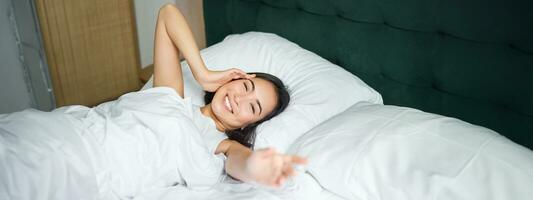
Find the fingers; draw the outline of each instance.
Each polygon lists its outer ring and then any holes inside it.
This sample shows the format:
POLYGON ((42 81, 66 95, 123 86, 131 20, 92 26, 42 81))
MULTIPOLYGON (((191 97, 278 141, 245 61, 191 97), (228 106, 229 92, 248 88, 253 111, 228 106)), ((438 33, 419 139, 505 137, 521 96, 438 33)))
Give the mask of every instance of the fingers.
POLYGON ((281 187, 286 180, 295 175, 295 172, 293 168, 290 164, 284 163, 282 170, 280 175, 278 176, 273 184, 274 187, 281 187))
POLYGON ((293 169, 293 164, 297 163, 300 164, 305 164, 307 163, 307 159, 297 156, 279 155, 278 153, 278 156, 282 156, 283 164, 282 163, 281 173, 277 176, 275 181, 273 184, 274 187, 281 187, 283 184, 287 179, 296 175, 296 172, 294 168, 293 169))
POLYGON ((233 78, 236 79, 242 79, 240 78, 246 79, 250 79, 255 77, 257 75, 253 74, 248 74, 242 70, 241 69, 233 68, 232 70, 231 68, 232 75, 233 73, 233 78))
POLYGON ((267 158, 265 157, 270 157, 278 153, 276 151, 274 148, 266 148, 268 149, 264 149, 261 155, 263 156, 261 157, 267 158))
POLYGON ((307 164, 308 162, 307 158, 302 157, 294 155, 295 156, 291 156, 292 159, 291 160, 292 163, 299 164, 307 164))
POLYGON ((284 164, 282 156, 278 154, 275 154, 274 153, 272 163, 273 161, 273 172, 271 182, 275 187, 279 187, 284 180, 284 173, 283 175, 284 164))
POLYGON ((286 180, 296 175, 296 171, 294 164, 306 164, 307 160, 306 158, 294 155, 286 155, 279 153, 273 148, 267 148, 265 149, 257 150, 257 155, 262 159, 269 160, 263 166, 267 165, 270 166, 266 173, 267 174, 261 182, 266 185, 274 187, 281 187, 286 180))
POLYGON ((285 155, 284 158, 284 162, 294 164, 307 164, 307 162, 308 162, 306 158, 295 155, 285 155))
POLYGON ((282 176, 280 177, 275 181, 274 186, 280 188, 278 187, 282 187, 281 186, 286 179, 287 178, 282 176))
POLYGON ((282 170, 282 175, 286 177, 291 177, 295 175, 295 171, 292 165, 290 164, 285 163, 282 170))

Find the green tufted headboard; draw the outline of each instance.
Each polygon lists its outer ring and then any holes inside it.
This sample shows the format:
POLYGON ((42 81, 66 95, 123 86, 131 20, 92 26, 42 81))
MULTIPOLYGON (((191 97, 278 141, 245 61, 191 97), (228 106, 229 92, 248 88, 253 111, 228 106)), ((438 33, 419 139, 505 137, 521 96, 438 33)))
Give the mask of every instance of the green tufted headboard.
POLYGON ((388 0, 204 0, 204 13, 208 46, 220 41, 228 34, 252 31, 272 32, 286 38, 344 68, 359 77, 382 94, 385 104, 408 106, 425 111, 458 118, 468 122, 490 128, 533 150, 533 0, 406 0, 402 1, 388 0))

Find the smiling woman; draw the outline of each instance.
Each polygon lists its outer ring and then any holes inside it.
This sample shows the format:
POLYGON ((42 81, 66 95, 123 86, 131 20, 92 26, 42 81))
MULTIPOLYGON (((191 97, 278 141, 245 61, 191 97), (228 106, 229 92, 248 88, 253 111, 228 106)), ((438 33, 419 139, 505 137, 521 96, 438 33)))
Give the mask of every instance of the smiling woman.
POLYGON ((15 199, 121 199, 177 187, 186 187, 194 189, 211 189, 225 178, 224 170, 230 176, 243 181, 278 187, 288 178, 295 174, 293 165, 307 163, 304 158, 277 153, 273 148, 251 150, 255 128, 260 123, 282 112, 287 106, 289 96, 280 80, 270 75, 259 73, 248 74, 239 69, 212 71, 206 68, 187 23, 178 9, 171 4, 160 8, 155 35, 154 70, 154 88, 122 95, 119 99, 101 104, 95 107, 75 106, 65 106, 48 113, 30 110, 0 116, 0 198, 15 199), (184 87, 182 71, 178 57, 179 53, 183 54, 195 78, 205 91, 214 92, 213 101, 203 107, 193 104, 190 98, 184 98, 184 87), (236 140, 234 135, 243 136, 244 140, 236 140))
POLYGON ((291 163, 305 163, 305 159, 295 156, 288 156, 277 154, 273 149, 254 151, 248 148, 253 146, 255 135, 255 130, 258 125, 282 112, 287 107, 289 100, 289 95, 283 84, 278 78, 268 74, 260 73, 247 74, 240 69, 232 69, 221 71, 211 71, 205 66, 188 25, 180 11, 174 5, 166 5, 161 8, 156 26, 154 56, 154 87, 162 86, 173 88, 180 96, 184 98, 184 88, 182 71, 178 56, 180 52, 186 59, 194 77, 206 92, 214 92, 210 103, 201 108, 194 107, 193 110, 201 110, 202 117, 207 117, 214 123, 214 127, 207 124, 199 128, 203 135, 209 135, 207 140, 208 148, 215 154, 224 153, 227 157, 225 169, 227 173, 236 178, 245 181, 251 181, 273 186, 280 186, 285 179, 294 174, 291 163), (222 132, 226 132, 228 139, 225 139, 222 132))
POLYGON ((249 124, 256 122, 262 119, 272 112, 276 106, 278 98, 273 84, 265 80, 258 78, 254 78, 250 79, 242 79, 237 81, 233 81, 220 87, 216 92, 210 105, 204 106, 202 110, 206 113, 211 110, 212 116, 219 123, 218 130, 222 131, 238 129, 245 127, 249 124))
MULTIPOLYGON (((269 74, 256 72, 249 74, 254 74, 256 78, 248 79, 242 79, 233 81, 222 86, 216 93, 210 92, 206 92, 204 99, 206 106, 202 109, 211 114, 222 123, 226 121, 235 123, 234 128, 224 129, 229 138, 238 142, 250 148, 254 145, 256 134, 256 127, 263 122, 268 120, 282 112, 288 105, 290 97, 282 81, 278 78, 269 74)), ((230 123, 226 127, 232 126, 230 123)))

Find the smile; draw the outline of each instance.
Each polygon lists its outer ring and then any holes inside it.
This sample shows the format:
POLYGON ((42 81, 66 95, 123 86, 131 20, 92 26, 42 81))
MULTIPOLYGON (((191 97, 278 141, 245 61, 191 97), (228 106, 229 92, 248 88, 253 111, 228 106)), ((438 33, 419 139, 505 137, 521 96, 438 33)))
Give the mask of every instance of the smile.
POLYGON ((233 113, 231 105, 229 101, 229 100, 228 96, 225 96, 224 103, 225 103, 225 107, 231 112, 233 113))

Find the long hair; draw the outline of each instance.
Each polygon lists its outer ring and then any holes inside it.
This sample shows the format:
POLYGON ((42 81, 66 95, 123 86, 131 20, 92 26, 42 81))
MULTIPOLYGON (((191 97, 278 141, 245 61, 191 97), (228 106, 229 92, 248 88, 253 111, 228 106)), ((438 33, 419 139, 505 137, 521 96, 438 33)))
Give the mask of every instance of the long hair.
MULTIPOLYGON (((267 73, 254 72, 253 72, 247 74, 255 74, 255 77, 271 82, 274 86, 277 97, 277 102, 276 106, 273 111, 266 116, 260 120, 254 123, 247 125, 246 127, 238 128, 234 130, 226 130, 225 132, 229 139, 236 141, 245 146, 253 149, 254 143, 255 143, 256 133, 257 126, 266 121, 276 116, 280 113, 285 110, 289 103, 290 99, 289 93, 287 89, 281 80, 275 76, 267 73)), ((210 104, 216 92, 206 92, 204 99, 206 105, 210 104)))

